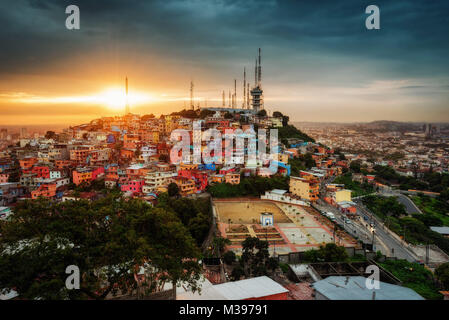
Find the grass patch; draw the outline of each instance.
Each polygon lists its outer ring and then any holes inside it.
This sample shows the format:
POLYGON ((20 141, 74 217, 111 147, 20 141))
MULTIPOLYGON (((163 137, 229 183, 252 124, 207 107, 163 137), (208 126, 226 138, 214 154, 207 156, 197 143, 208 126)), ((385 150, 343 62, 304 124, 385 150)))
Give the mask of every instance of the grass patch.
POLYGON ((435 217, 441 220, 441 225, 449 226, 449 204, 439 199, 430 197, 425 195, 418 195, 410 197, 412 200, 424 214, 426 214, 432 217, 435 217))
POLYGON ((333 183, 338 184, 344 184, 346 189, 348 189, 352 191, 351 195, 352 197, 356 197, 370 194, 374 192, 374 188, 370 185, 366 183, 362 184, 356 181, 354 181, 353 182, 351 173, 347 173, 345 174, 340 176, 335 179, 333 183))
POLYGON ((433 274, 423 266, 416 263, 411 263, 406 260, 388 260, 383 263, 378 263, 383 267, 399 279, 400 279, 404 286, 412 289, 426 299, 438 300, 444 297, 438 292, 439 290, 435 284, 433 274))

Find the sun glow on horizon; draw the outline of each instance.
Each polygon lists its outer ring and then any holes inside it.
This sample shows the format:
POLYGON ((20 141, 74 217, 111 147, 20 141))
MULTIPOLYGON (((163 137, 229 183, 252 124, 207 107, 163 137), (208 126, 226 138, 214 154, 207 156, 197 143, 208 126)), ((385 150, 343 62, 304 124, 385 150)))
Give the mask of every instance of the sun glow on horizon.
POLYGON ((98 93, 89 95, 69 96, 50 97, 33 95, 24 93, 14 93, 7 95, 3 93, 0 98, 6 98, 7 101, 18 103, 47 103, 54 104, 63 103, 61 104, 72 103, 93 104, 102 105, 110 109, 115 110, 124 109, 127 103, 131 106, 135 106, 159 101, 160 100, 153 95, 147 93, 130 90, 128 93, 128 102, 124 88, 112 87, 98 93))
POLYGON ((146 93, 133 91, 128 91, 128 102, 127 99, 125 90, 118 88, 110 88, 106 90, 93 97, 95 101, 101 104, 105 105, 109 108, 115 110, 119 110, 125 108, 127 102, 130 106, 134 106, 157 101, 158 99, 153 96, 146 93))

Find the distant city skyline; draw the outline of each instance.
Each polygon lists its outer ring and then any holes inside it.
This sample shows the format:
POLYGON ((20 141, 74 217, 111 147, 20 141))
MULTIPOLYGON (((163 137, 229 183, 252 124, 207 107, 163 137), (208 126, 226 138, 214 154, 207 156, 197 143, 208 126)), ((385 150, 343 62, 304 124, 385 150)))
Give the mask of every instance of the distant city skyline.
POLYGON ((18 0, 1 2, 0 19, 8 26, 0 30, 0 127, 9 125, 57 128, 83 123, 102 116, 122 115, 125 111, 124 92, 125 77, 129 78, 131 113, 160 115, 189 107, 190 80, 195 82, 194 100, 202 106, 222 106, 222 90, 231 91, 237 78, 237 106, 242 102, 243 67, 247 69, 247 80, 254 85, 254 62, 258 47, 262 48, 263 86, 266 110, 286 113, 293 122, 369 122, 379 120, 422 122, 449 122, 449 44, 448 21, 449 3, 442 1, 376 1, 381 13, 381 30, 365 29, 365 9, 368 4, 360 1, 324 1, 307 3, 295 1, 117 1, 47 1, 18 0), (78 5, 81 12, 81 30, 66 30, 65 25, 65 7, 70 4, 78 5))

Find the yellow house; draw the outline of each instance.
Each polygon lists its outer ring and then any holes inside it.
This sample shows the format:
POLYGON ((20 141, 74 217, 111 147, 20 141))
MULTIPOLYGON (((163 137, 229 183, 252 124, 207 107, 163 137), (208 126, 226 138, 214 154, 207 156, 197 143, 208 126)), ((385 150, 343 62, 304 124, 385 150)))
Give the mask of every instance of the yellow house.
POLYGON ((335 191, 335 202, 349 201, 353 201, 351 199, 351 190, 344 189, 342 190, 335 191))
POLYGON ((289 156, 288 155, 288 154, 278 154, 278 159, 280 160, 277 160, 284 163, 288 163, 289 156))
POLYGON ((194 170, 198 169, 198 165, 196 164, 192 164, 180 163, 179 168, 179 170, 194 170))
POLYGON ((194 194, 196 191, 195 182, 194 180, 182 177, 178 177, 174 179, 174 182, 178 185, 180 193, 182 196, 186 196, 192 194, 194 194))
POLYGON ((319 181, 314 179, 307 179, 290 176, 289 192, 303 199, 310 201, 317 201, 319 194, 319 181))
POLYGON ((220 174, 214 174, 209 177, 210 181, 210 183, 222 183, 224 180, 224 175, 220 174))
POLYGON ((239 184, 240 182, 240 174, 238 173, 227 173, 225 176, 225 182, 231 184, 239 184))

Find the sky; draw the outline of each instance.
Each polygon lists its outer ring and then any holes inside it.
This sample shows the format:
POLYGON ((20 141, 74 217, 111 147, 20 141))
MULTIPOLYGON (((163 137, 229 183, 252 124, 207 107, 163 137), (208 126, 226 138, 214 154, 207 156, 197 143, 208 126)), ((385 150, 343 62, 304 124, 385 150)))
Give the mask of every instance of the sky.
POLYGON ((264 91, 265 107, 269 112, 281 111, 295 121, 363 122, 379 120, 449 122, 449 1, 418 1, 371 1, 334 1, 194 0, 190 1, 90 0, 1 0, 0 5, 0 44, 0 126, 14 125, 27 126, 35 125, 60 126, 84 123, 98 117, 124 114, 124 78, 129 77, 131 112, 139 114, 161 114, 180 110, 189 105, 190 80, 194 82, 194 96, 199 106, 221 106, 223 89, 228 94, 237 78, 237 96, 241 105, 243 72, 245 66, 250 84, 254 85, 254 63, 258 48, 262 49, 262 87, 264 91), (72 3, 80 8, 80 30, 68 30, 65 26, 66 17, 65 8, 72 3), (366 30, 366 7, 372 3, 380 7, 380 30, 366 30))

